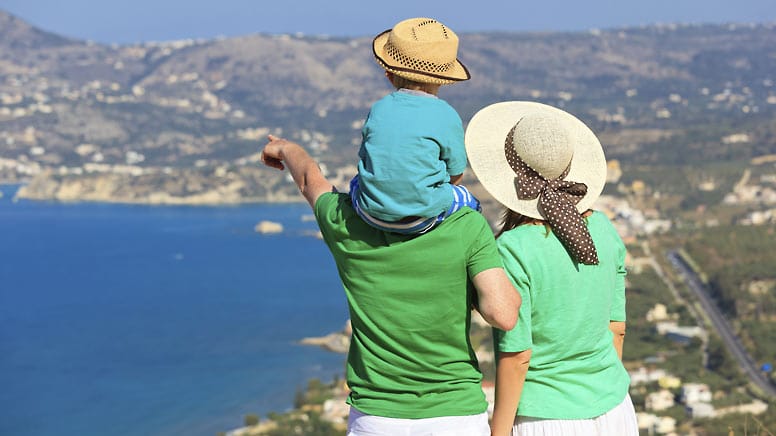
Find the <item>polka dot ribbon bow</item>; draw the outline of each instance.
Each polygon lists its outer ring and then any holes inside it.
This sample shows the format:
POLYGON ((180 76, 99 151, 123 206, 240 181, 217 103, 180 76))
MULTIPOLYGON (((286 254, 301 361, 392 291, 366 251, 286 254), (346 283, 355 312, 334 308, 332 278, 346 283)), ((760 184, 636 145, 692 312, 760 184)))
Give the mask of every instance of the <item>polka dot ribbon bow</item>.
POLYGON ((594 244, 584 220, 577 210, 576 205, 585 195, 588 187, 583 183, 564 180, 570 170, 570 166, 556 179, 547 180, 534 170, 519 157, 512 145, 512 131, 505 144, 506 159, 516 175, 515 184, 518 198, 522 200, 530 200, 538 198, 538 208, 539 212, 576 262, 588 265, 597 265, 599 261, 594 244))

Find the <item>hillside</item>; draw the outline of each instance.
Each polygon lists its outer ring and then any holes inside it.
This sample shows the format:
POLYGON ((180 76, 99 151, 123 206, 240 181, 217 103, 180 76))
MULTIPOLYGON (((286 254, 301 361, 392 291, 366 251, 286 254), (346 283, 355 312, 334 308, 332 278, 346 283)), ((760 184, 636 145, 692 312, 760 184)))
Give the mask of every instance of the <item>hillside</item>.
MULTIPOLYGON (((361 124, 371 103, 389 89, 371 56, 370 39, 340 39, 256 34, 227 39, 178 41, 124 46, 109 46, 59 37, 34 27, 6 13, 0 12, 0 165, 0 181, 34 181, 23 194, 35 198, 83 199, 148 202, 149 196, 96 188, 107 172, 122 185, 140 186, 160 202, 185 201, 192 196, 214 202, 250 201, 295 195, 276 174, 268 175, 254 165, 256 152, 270 130, 304 143, 345 179, 350 173, 361 124), (168 178, 197 180, 186 188, 167 183, 168 178)), ((529 99, 565 107, 587 121, 601 137, 609 156, 627 163, 666 165, 744 159, 776 152, 776 77, 776 26, 772 25, 672 25, 571 33, 489 33, 461 35, 461 58, 472 71, 472 81, 444 88, 440 94, 456 107, 465 121, 481 106, 500 100, 529 99), (720 142, 723 137, 746 130, 748 140, 731 145, 720 142)))

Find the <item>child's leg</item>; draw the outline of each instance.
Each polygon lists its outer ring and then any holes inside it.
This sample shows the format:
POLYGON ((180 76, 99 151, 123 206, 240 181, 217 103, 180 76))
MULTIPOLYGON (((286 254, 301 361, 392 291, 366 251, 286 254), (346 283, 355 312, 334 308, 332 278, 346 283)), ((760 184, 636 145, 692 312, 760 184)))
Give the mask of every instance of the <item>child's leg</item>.
POLYGON ((358 198, 360 193, 359 178, 358 174, 351 179, 350 184, 350 190, 349 194, 351 201, 353 207, 356 212, 362 219, 368 223, 371 223, 370 216, 363 211, 359 204, 358 198))
POLYGON ((467 206, 476 211, 481 213, 481 207, 480 203, 464 186, 458 185, 451 185, 453 192, 453 201, 451 207, 444 213, 437 217, 437 223, 442 221, 462 208, 467 206))
POLYGON ((359 177, 357 173, 351 180, 349 184, 350 192, 349 190, 349 195, 354 208, 358 209, 358 197, 360 189, 359 188, 359 177))
POLYGON ((431 229, 437 223, 436 218, 420 218, 406 222, 386 222, 373 217, 360 207, 358 199, 360 189, 359 185, 358 174, 350 181, 350 191, 349 195, 354 209, 361 219, 371 226, 380 230, 402 234, 418 234, 423 233, 431 229))

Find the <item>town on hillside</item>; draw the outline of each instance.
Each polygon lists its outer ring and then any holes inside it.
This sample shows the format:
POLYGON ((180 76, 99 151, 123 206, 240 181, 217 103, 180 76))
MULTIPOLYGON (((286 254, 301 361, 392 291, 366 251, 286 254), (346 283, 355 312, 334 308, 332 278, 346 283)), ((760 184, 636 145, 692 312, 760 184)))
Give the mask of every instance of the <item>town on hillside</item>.
MULTIPOLYGON (((631 376, 631 393, 644 434, 708 435, 776 433, 773 363, 776 359, 776 108, 776 24, 731 24, 721 25, 671 24, 569 33, 462 33, 460 54, 470 68, 474 79, 439 92, 467 121, 479 108, 503 100, 533 100, 560 107, 577 115, 599 136, 609 162, 607 186, 595 207, 608 214, 628 246, 628 326, 623 361, 631 376)), ((257 34, 240 37, 114 45, 75 40, 47 32, 0 10, 0 183, 21 185, 15 200, 79 201, 197 205, 303 201, 287 174, 262 168, 258 152, 272 133, 301 143, 321 164, 322 171, 344 191, 354 173, 363 122, 371 102, 390 91, 372 58, 369 39, 257 34)), ((233 435, 341 434, 348 387, 338 380, 312 380, 298 393, 292 413, 256 410, 233 435)), ((489 329, 477 323, 470 332, 480 358, 486 394, 492 399, 493 364, 489 329)), ((468 171, 463 182, 482 200, 485 215, 495 228, 501 212, 468 171)), ((283 232, 272 223, 257 223, 257 233, 283 232)))

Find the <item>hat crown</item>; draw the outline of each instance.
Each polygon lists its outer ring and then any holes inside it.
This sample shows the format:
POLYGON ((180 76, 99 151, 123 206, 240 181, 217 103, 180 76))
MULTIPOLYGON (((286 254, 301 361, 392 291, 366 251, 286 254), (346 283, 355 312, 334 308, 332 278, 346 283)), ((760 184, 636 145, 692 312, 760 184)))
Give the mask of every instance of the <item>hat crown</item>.
POLYGON ((484 188, 499 202, 511 210, 530 217, 545 219, 539 210, 537 199, 519 198, 518 173, 510 156, 519 158, 518 165, 529 167, 540 174, 553 185, 562 185, 568 183, 583 184, 587 187, 585 195, 576 205, 578 211, 582 212, 591 207, 603 190, 606 179, 606 160, 600 142, 594 133, 580 120, 573 115, 558 108, 537 102, 521 101, 506 101, 489 105, 476 113, 467 125, 465 136, 467 156, 472 169, 484 188), (557 176, 562 175, 568 167, 568 172, 560 181, 557 176), (538 121, 547 118, 554 121, 538 121))
POLYGON ((435 19, 427 18, 411 18, 400 22, 392 28, 381 33, 374 38, 372 46, 375 58, 379 65, 392 74, 415 82, 437 84, 441 85, 468 80, 470 75, 467 69, 457 58, 457 54, 459 41, 457 35, 450 29, 435 19))
POLYGON ((441 23, 431 18, 412 18, 398 23, 390 32, 386 46, 396 51, 399 57, 403 56, 418 61, 426 61, 438 65, 450 64, 456 61, 458 45, 458 37, 453 31, 441 23))
POLYGON ((548 180, 558 178, 570 165, 574 152, 574 146, 572 134, 567 122, 560 117, 552 114, 536 112, 524 115, 512 129, 511 144, 507 143, 506 146, 512 146, 519 157, 532 169, 548 180))

